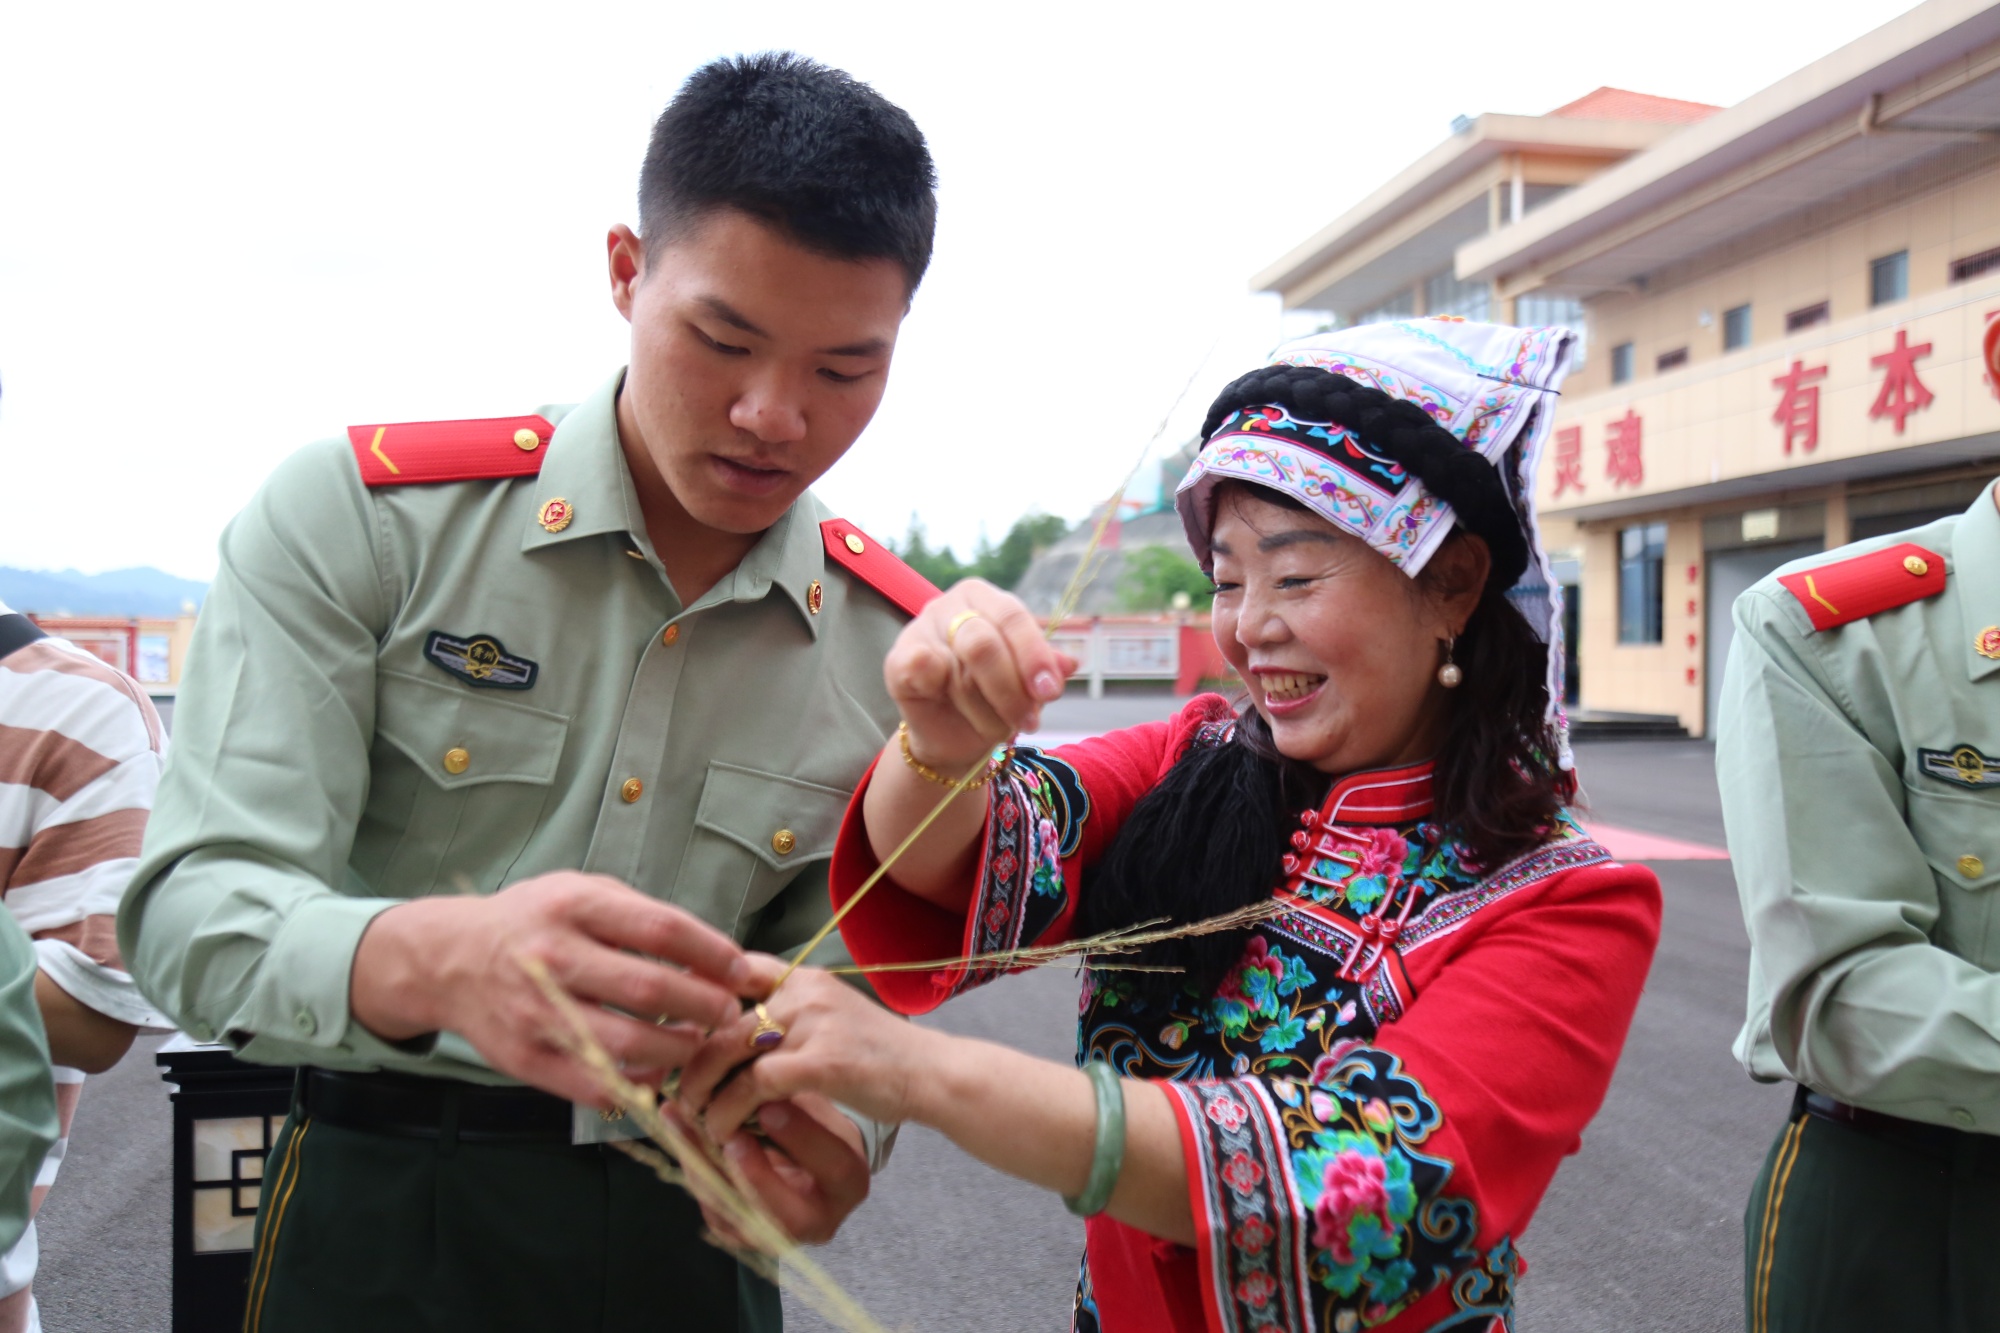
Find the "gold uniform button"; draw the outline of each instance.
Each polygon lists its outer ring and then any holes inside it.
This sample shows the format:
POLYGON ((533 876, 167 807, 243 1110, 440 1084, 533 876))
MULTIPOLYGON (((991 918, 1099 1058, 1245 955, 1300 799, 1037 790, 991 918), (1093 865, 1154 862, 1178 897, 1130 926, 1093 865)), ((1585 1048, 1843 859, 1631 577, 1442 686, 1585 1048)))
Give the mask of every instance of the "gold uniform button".
POLYGON ((851 552, 856 555, 864 554, 866 547, 864 541, 857 534, 849 533, 844 539, 844 543, 851 552))
POLYGON ((796 837, 790 829, 781 828, 772 835, 771 844, 774 852, 781 856, 790 854, 796 846, 796 837))
POLYGON ((465 748, 455 747, 446 752, 442 761, 444 769, 450 774, 457 775, 466 771, 470 763, 470 754, 465 748))
POLYGON ((635 777, 627 779, 621 786, 620 793, 623 800, 627 803, 636 802, 642 794, 644 789, 642 781, 635 777))
POLYGON ((1985 867, 1982 859, 1976 855, 1968 854, 1958 858, 1957 868, 1963 877, 1970 879, 1977 878, 1983 874, 1985 867))
POLYGON ((680 627, 676 624, 667 626, 661 636, 661 642, 667 646, 672 646, 677 640, 680 634, 680 627))
POLYGON ((514 444, 523 451, 532 451, 540 446, 541 440, 536 432, 527 428, 523 428, 516 431, 513 437, 514 444))
POLYGON ((1903 566, 1910 575, 1920 577, 1927 575, 1929 568, 1928 563, 1921 557, 1914 555, 1909 555, 1903 562, 1903 566))

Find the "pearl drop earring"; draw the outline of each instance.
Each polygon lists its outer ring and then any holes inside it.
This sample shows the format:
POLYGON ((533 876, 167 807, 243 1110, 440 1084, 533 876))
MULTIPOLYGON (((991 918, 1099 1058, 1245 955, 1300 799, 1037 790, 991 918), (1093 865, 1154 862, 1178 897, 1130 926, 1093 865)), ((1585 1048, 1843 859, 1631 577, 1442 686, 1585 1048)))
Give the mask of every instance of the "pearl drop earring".
POLYGON ((1446 660, 1438 669, 1436 678, 1441 686, 1447 689, 1457 688, 1462 682, 1464 673, 1461 667, 1456 664, 1452 657, 1455 636, 1446 640, 1446 660))

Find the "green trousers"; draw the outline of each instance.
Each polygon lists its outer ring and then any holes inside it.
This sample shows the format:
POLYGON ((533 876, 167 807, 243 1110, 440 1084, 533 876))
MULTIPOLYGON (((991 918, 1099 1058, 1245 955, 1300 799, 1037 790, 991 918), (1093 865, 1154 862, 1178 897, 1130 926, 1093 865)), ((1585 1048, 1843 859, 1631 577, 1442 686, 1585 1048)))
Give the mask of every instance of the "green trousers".
POLYGON ((1942 1136, 1943 1143, 1869 1131, 1797 1112, 1769 1151, 1744 1215, 1746 1326, 1750 1333, 1972 1333, 2000 1328, 2000 1138, 1970 1133, 1942 1136))
POLYGON ((485 1144, 359 1132, 300 1117, 296 1107, 278 1137, 265 1169, 246 1312, 245 1333, 400 1333, 404 1330, 559 1333, 666 1330, 676 1333, 780 1333, 783 1319, 777 1290, 701 1239, 700 1211, 688 1196, 612 1147, 547 1144, 485 1144))

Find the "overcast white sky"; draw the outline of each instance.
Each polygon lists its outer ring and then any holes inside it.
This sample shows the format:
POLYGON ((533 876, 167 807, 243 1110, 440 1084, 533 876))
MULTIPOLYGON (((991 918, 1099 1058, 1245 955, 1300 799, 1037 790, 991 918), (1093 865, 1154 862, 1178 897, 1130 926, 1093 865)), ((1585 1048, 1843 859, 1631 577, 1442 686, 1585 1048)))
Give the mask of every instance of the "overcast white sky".
POLYGON ((1255 364, 1280 333, 1274 298, 1248 296, 1246 279, 1442 139, 1457 113, 1546 111, 1603 84, 1728 105, 1904 11, 1900 0, 1684 0, 1664 10, 1583 0, 1465 3, 887 5, 622 3, 36 4, 13 0, 0 17, 0 565, 96 570, 143 564, 206 579, 220 530, 280 457, 351 422, 505 415, 582 397, 622 364, 627 332, 606 295, 602 238, 609 223, 633 220, 636 173, 651 122, 688 72, 716 55, 784 46, 847 69, 908 109, 929 137, 942 179, 938 256, 906 325, 884 409, 818 492, 864 528, 899 538, 912 512, 962 552, 1033 507, 1078 518, 1122 476, 1194 364, 1216 349, 1174 427, 1185 435, 1218 385, 1255 364))

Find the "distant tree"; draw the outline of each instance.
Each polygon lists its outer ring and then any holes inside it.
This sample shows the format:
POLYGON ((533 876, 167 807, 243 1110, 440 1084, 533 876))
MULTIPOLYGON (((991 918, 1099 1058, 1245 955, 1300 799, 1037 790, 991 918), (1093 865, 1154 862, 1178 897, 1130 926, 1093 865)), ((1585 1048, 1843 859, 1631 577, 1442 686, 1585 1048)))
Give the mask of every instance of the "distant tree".
POLYGON ((999 587, 1011 590, 1017 585, 1035 555, 1051 546, 1068 533, 1069 525, 1057 516, 1031 512, 1016 521, 997 547, 982 546, 977 564, 980 575, 999 587))
POLYGON ((907 534, 900 548, 892 547, 905 562, 939 588, 947 588, 974 571, 961 564, 948 546, 935 551, 929 548, 922 522, 913 513, 907 534))
POLYGON ((1161 612, 1171 608, 1176 593, 1187 593, 1192 610, 1208 610, 1213 600, 1213 584, 1190 556, 1169 546, 1143 546, 1127 554, 1119 582, 1120 603, 1124 610, 1134 612, 1161 612))
POLYGON ((1016 521, 997 547, 982 536, 970 562, 961 562, 948 546, 934 550, 929 545, 923 522, 913 513, 905 540, 891 546, 903 560, 941 589, 964 578, 977 576, 1010 591, 1020 580, 1034 556, 1055 543, 1068 532, 1068 523, 1056 516, 1032 512, 1016 521))

